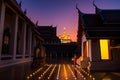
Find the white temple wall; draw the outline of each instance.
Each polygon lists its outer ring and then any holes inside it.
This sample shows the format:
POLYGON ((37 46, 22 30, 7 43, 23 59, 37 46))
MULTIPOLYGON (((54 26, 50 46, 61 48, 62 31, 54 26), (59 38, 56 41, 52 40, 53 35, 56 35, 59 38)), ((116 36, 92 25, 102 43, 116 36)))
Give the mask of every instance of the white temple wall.
POLYGON ((22 15, 15 10, 13 6, 12 8, 11 5, 12 4, 6 3, 5 2, 0 0, 0 68, 3 67, 9 66, 21 63, 28 62, 32 60, 31 54, 31 50, 35 51, 34 50, 32 47, 35 43, 36 46, 36 42, 32 42, 32 40, 33 36, 32 36, 34 31, 30 28, 34 27, 33 24, 24 18, 23 15, 22 15), (2 53, 2 51, 3 45, 2 47, 3 41, 3 36, 4 30, 7 28, 9 28, 10 32, 10 39, 9 50, 7 54, 2 53), (22 22, 22 25, 17 24, 19 23, 19 18, 22 22), (18 50, 20 54, 17 53, 17 47, 18 45, 18 50), (20 42, 18 39, 18 32, 19 34, 20 42), (21 29, 23 29, 19 31, 19 28, 22 27, 21 29), (26 36, 28 36, 28 38, 26 41, 26 36), (26 32, 27 30, 28 28, 28 33, 26 32))
POLYGON ((83 44, 86 40, 86 36, 84 34, 82 37, 82 42, 81 47, 82 45, 81 49, 82 47, 81 54, 82 52, 81 56, 83 56, 84 55, 83 50, 83 44))

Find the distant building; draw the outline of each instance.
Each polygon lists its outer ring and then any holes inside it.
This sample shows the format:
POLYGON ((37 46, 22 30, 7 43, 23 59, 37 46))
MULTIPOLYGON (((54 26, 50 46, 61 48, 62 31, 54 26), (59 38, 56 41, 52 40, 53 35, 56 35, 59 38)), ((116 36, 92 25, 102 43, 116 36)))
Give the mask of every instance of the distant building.
POLYGON ((64 28, 64 30, 63 34, 59 35, 59 39, 61 40, 61 43, 71 43, 72 41, 69 35, 67 35, 66 30, 66 28, 64 28))
MULTIPOLYGON (((41 38, 39 33, 38 32, 35 28, 35 24, 29 19, 21 9, 17 2, 15 1, 17 0, 0 0, 0 67, 3 67, 16 64, 32 61, 33 56, 35 51, 34 50, 36 46, 40 47, 42 52, 41 42, 42 44, 43 40, 42 38, 41 38)), ((40 55, 42 55, 41 53, 40 55)))
MULTIPOLYGON (((54 60, 54 59, 58 59, 59 61, 59 58, 67 58, 71 59, 72 58, 76 48, 76 43, 72 43, 72 41, 70 44, 70 39, 68 44, 68 42, 65 44, 61 44, 61 43, 60 39, 56 36, 56 27, 48 26, 38 26, 37 29, 41 35, 41 36, 44 40, 46 42, 43 43, 44 47, 45 45, 46 51, 47 60, 50 58, 54 60)), ((65 35, 66 37, 66 32, 65 35)))
POLYGON ((60 39, 56 36, 56 27, 50 26, 37 26, 37 28, 38 32, 42 35, 41 36, 44 40, 45 44, 51 44, 54 43, 52 44, 56 43, 60 43, 60 39))
MULTIPOLYGON (((46 47, 47 59, 49 63, 51 59, 52 60, 54 61, 56 58, 56 62, 60 60, 60 61, 64 60, 62 61, 69 60, 69 63, 71 61, 72 63, 72 57, 73 57, 77 46, 76 43, 69 43, 63 44, 59 43, 61 44, 53 44, 49 45, 51 44, 46 44, 45 47, 46 47)), ((52 61, 51 60, 51 62, 52 62, 52 61)))
POLYGON ((88 14, 82 13, 77 7, 79 16, 79 22, 78 39, 79 43, 81 46, 82 60, 83 58, 82 64, 83 62, 83 65, 86 60, 86 58, 89 62, 89 66, 85 67, 92 71, 93 70, 97 70, 104 71, 108 70, 109 71, 115 71, 120 70, 120 63, 119 65, 120 59, 120 10, 114 9, 116 10, 99 9, 94 3, 94 5, 96 9, 96 13, 94 14, 88 14), (89 58, 90 60, 90 61, 88 60, 89 58))

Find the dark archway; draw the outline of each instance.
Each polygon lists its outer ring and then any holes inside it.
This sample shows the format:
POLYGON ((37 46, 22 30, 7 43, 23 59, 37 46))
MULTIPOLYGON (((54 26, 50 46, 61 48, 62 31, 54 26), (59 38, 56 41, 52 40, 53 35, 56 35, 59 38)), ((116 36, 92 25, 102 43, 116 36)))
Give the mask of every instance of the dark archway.
POLYGON ((3 33, 3 37, 2 46, 2 54, 9 54, 10 41, 10 29, 8 28, 6 28, 3 33))

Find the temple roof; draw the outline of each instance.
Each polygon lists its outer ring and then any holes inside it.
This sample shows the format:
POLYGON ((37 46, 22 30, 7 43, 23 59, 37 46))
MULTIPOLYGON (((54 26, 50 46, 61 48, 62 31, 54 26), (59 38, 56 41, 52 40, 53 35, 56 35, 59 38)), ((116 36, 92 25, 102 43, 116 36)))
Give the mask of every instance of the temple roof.
POLYGON ((93 5, 95 8, 96 14, 99 14, 104 22, 105 23, 120 23, 120 15, 119 17, 120 13, 120 9, 100 9, 95 3, 95 1, 93 1, 93 5))
POLYGON ((102 21, 100 17, 101 16, 99 16, 95 14, 86 14, 82 16, 82 20, 85 24, 85 25, 89 26, 87 25, 92 26, 97 26, 101 25, 102 21))
POLYGON ((116 9, 117 10, 101 10, 99 13, 99 14, 103 19, 105 23, 120 23, 120 10, 116 9))
POLYGON ((81 20, 83 24, 83 28, 85 32, 86 37, 89 38, 120 38, 119 36, 120 34, 120 10, 106 10, 98 9, 98 7, 96 8, 97 10, 95 11, 98 11, 94 14, 86 14, 79 11, 79 15, 81 20))

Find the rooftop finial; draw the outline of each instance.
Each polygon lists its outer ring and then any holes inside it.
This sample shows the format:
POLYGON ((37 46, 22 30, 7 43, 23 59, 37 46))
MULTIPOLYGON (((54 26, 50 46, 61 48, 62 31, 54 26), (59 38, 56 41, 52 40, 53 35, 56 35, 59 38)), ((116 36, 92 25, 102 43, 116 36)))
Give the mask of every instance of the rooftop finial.
POLYGON ((93 0, 93 6, 97 7, 95 4, 95 0, 93 0))
POLYGON ((79 4, 76 4, 76 9, 78 10, 78 14, 84 15, 79 9, 77 5, 79 4))
POLYGON ((38 20, 37 20, 35 25, 38 26, 38 20))
POLYGON ((77 5, 79 4, 76 4, 76 9, 79 10, 77 5))
POLYGON ((64 27, 63 30, 64 30, 63 33, 66 34, 66 27, 64 27))
POLYGON ((20 0, 19 5, 21 9, 22 3, 22 1, 20 0))
POLYGON ((27 9, 25 9, 24 12, 25 16, 27 13, 27 9))
POLYGON ((93 5, 95 8, 95 13, 96 13, 100 12, 100 9, 96 6, 95 1, 96 0, 93 0, 93 5))
POLYGON ((66 27, 64 27, 64 30, 66 30, 66 27))

